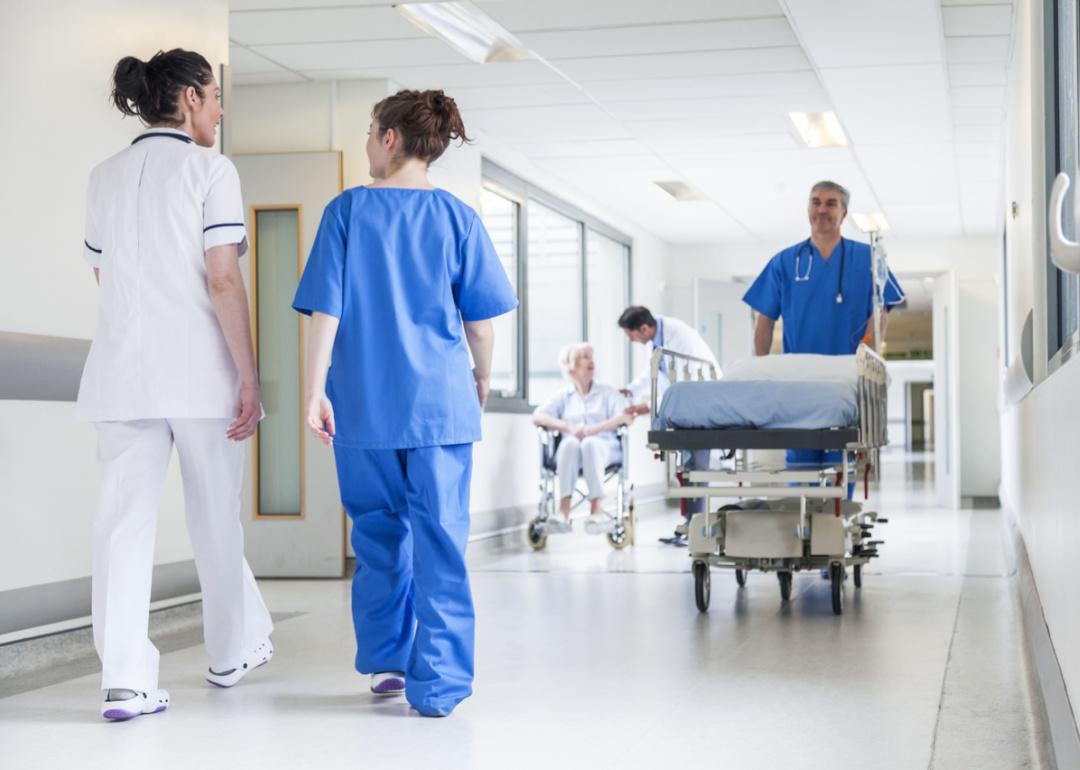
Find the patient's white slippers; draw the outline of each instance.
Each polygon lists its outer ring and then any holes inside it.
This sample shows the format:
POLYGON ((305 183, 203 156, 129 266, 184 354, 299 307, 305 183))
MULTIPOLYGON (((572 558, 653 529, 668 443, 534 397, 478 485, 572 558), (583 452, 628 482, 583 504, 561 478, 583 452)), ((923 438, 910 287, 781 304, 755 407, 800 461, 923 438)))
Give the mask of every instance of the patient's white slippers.
POLYGON ((273 645, 268 637, 246 653, 237 667, 220 672, 215 672, 212 668, 208 670, 205 678, 210 683, 216 686, 226 688, 235 685, 249 672, 267 663, 272 659, 274 652, 273 645))
POLYGON ((104 700, 101 707, 102 716, 106 719, 116 721, 123 721, 142 715, 159 713, 165 711, 169 704, 169 695, 166 690, 158 689, 147 692, 128 690, 113 689, 106 691, 104 700))

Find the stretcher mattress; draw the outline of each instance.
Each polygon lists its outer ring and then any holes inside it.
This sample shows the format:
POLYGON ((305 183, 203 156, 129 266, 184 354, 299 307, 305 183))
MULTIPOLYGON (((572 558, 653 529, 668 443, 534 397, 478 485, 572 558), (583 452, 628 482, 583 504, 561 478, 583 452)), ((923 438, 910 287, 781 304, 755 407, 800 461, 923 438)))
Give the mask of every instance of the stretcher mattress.
POLYGON ((753 428, 762 429, 820 429, 852 426, 858 423, 857 393, 853 383, 846 381, 724 380, 713 381, 689 381, 677 383, 668 388, 653 422, 653 430, 753 428))

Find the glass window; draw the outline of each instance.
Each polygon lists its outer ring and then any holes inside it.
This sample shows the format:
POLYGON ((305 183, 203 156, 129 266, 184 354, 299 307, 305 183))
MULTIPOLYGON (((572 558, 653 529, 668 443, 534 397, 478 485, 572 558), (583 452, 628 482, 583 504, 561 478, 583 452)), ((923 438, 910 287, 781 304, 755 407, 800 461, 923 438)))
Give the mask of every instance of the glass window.
POLYGON ((256 324, 257 359, 265 416, 258 426, 254 445, 257 515, 301 516, 301 446, 300 327, 297 315, 291 311, 291 303, 298 284, 299 268, 299 209, 265 209, 255 211, 255 233, 252 259, 256 324))
POLYGON ((528 316, 528 399, 533 404, 543 403, 563 382, 558 362, 559 351, 563 346, 583 339, 581 272, 581 227, 578 222, 530 199, 527 205, 527 255, 526 259, 528 316))
POLYGON ((598 382, 621 387, 628 381, 629 341, 616 321, 627 305, 629 250, 627 246, 589 228, 586 232, 586 282, 587 338, 594 348, 596 366, 595 377, 598 382))
MULTIPOLYGON (((1080 110, 1078 106, 1078 37, 1078 0, 1047 0, 1047 14, 1053 18, 1054 45, 1049 48, 1047 82, 1053 90, 1054 118, 1048 127, 1048 151, 1054 154, 1047 159, 1053 170, 1047 181, 1047 191, 1058 173, 1063 172, 1069 175, 1071 183, 1063 205, 1063 232, 1071 240, 1077 239, 1078 199, 1075 189, 1080 182, 1080 129, 1080 110)), ((1051 306, 1048 316, 1051 325, 1049 337, 1051 355, 1070 342, 1071 336, 1077 331, 1080 318, 1080 276, 1057 270, 1048 260, 1050 272, 1051 306)))
MULTIPOLYGON (((518 241, 520 206, 517 202, 485 187, 481 193, 481 218, 516 294, 518 290, 518 241)), ((519 369, 519 337, 518 333, 519 315, 517 310, 493 318, 496 341, 492 364, 492 391, 506 397, 521 396, 519 369)))

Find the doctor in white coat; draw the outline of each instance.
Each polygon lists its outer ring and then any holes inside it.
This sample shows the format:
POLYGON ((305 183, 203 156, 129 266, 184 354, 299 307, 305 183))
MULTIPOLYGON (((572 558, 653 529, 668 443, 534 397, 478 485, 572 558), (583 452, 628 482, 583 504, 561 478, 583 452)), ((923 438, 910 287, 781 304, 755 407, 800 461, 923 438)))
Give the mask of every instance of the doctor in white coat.
MULTIPOLYGON (((645 306, 629 306, 618 319, 618 324, 630 340, 645 345, 651 355, 656 348, 663 348, 710 362, 715 368, 715 377, 720 378, 722 373, 713 351, 697 331, 680 319, 668 316, 654 316, 645 306)), ((648 403, 651 395, 651 367, 648 363, 640 375, 622 391, 636 402, 626 410, 628 414, 637 415, 647 414, 650 410, 648 403)), ((684 463, 685 468, 708 468, 710 464, 710 450, 692 451, 684 463)), ((669 360, 661 359, 657 399, 658 405, 670 382, 666 375, 669 360)), ((662 542, 682 546, 686 545, 686 527, 685 522, 676 527, 674 536, 670 538, 660 538, 662 542)), ((705 500, 687 500, 683 510, 687 517, 704 509, 705 500)), ((692 376, 697 377, 704 365, 688 364, 692 376)))
POLYGON ((146 62, 127 56, 115 68, 113 101, 122 113, 139 117, 149 128, 93 170, 89 183, 84 254, 100 286, 98 323, 80 386, 76 413, 97 428, 101 494, 94 525, 92 610, 95 645, 102 662, 103 717, 116 720, 163 711, 168 705, 168 692, 158 688, 158 652, 147 635, 156 521, 162 486, 175 444, 183 478, 187 522, 202 591, 205 642, 209 659, 208 682, 226 688, 271 657, 271 619, 244 557, 239 513, 245 446, 263 412, 252 345, 247 298, 237 259, 248 249, 238 174, 230 161, 213 150, 216 127, 221 118, 220 91, 208 62, 199 54, 178 49, 157 54, 146 62))

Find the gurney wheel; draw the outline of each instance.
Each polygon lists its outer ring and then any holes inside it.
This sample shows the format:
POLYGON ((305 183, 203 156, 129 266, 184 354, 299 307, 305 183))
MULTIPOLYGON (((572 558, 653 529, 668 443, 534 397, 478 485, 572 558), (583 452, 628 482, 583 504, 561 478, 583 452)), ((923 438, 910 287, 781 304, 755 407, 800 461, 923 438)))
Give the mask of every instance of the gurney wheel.
POLYGON ((781 596, 783 601, 787 601, 791 598, 792 582, 792 573, 789 571, 780 571, 777 573, 779 583, 781 596))
POLYGON ((546 533, 541 533, 538 529, 538 523, 535 519, 529 522, 527 534, 528 541, 531 547, 537 551, 541 550, 546 547, 547 537, 546 533))
POLYGON ((858 589, 862 587, 862 564, 856 564, 853 569, 853 577, 854 587, 858 589))
POLYGON ((700 612, 707 612, 709 606, 711 595, 711 579, 709 565, 704 562, 698 561, 693 563, 693 570, 695 586, 695 600, 697 607, 700 612))
POLYGON ((736 568, 735 571, 735 575, 736 581, 739 587, 745 586, 747 581, 748 572, 742 569, 736 568))
POLYGON ((830 567, 830 574, 832 601, 832 606, 834 614, 839 615, 843 614, 844 602, 844 598, 843 585, 846 574, 846 570, 842 564, 832 564, 830 567))

